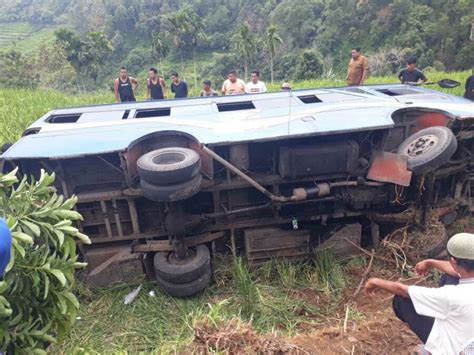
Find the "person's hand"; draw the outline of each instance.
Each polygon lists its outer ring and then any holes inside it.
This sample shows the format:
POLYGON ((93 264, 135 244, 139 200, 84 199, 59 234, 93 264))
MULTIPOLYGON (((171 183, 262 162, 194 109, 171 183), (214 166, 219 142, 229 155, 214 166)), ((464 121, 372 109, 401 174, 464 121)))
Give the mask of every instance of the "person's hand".
POLYGON ((418 276, 422 277, 426 275, 429 269, 428 260, 424 260, 420 262, 418 262, 415 266, 415 271, 418 276))
POLYGON ((365 292, 370 296, 374 296, 375 294, 375 290, 378 288, 377 283, 377 279, 375 278, 370 278, 366 283, 364 289, 365 287, 365 292))

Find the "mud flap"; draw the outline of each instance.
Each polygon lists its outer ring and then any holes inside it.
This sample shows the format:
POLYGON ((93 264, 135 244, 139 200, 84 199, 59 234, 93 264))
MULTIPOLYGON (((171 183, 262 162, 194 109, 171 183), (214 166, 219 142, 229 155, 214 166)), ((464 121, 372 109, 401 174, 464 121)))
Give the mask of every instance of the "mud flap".
POLYGON ((368 179, 380 182, 388 182, 407 187, 410 185, 412 174, 413 173, 407 169, 407 158, 397 154, 387 152, 377 152, 367 175, 367 179, 368 179))

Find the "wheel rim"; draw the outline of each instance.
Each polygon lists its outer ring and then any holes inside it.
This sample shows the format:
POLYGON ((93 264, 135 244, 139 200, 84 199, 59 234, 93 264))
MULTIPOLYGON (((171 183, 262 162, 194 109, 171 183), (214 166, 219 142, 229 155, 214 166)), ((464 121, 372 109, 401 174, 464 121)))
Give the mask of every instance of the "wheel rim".
POLYGON ((186 258, 180 259, 177 257, 175 252, 170 252, 168 256, 168 261, 170 264, 177 265, 182 265, 186 264, 191 260, 195 258, 196 254, 196 253, 194 250, 190 249, 188 249, 186 258))
POLYGON ((404 154, 410 157, 414 157, 419 156, 428 152, 435 147, 439 140, 435 135, 428 134, 417 138, 412 141, 406 148, 404 154))
POLYGON ((155 164, 160 165, 167 165, 179 163, 185 160, 186 156, 184 154, 175 152, 170 152, 168 153, 163 153, 157 156, 152 158, 152 162, 155 164))

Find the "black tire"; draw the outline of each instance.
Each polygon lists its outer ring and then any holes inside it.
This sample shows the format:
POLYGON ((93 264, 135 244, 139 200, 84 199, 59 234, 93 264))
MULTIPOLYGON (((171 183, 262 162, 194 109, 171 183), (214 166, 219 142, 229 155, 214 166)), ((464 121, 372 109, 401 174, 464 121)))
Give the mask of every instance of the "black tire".
POLYGON ((199 173, 201 165, 200 155, 192 149, 173 147, 155 150, 147 153, 140 157, 137 162, 137 171, 141 179, 146 181, 151 184, 161 185, 168 184, 175 184, 188 181, 199 173))
POLYGON ((398 148, 398 154, 404 155, 408 157, 407 164, 409 169, 416 175, 421 175, 434 170, 448 162, 457 149, 457 140, 453 133, 449 128, 441 126, 435 126, 423 129, 407 138, 398 148))
POLYGON ((202 276, 206 270, 210 268, 210 253, 208 247, 205 245, 200 245, 195 248, 189 250, 190 255, 185 259, 180 260, 176 259, 174 252, 157 252, 154 257, 154 263, 155 273, 163 280, 173 283, 188 283, 193 281, 202 276))
POLYGON ((202 291, 210 284, 212 276, 212 271, 210 265, 206 270, 200 277, 193 281, 188 283, 172 283, 167 281, 163 279, 158 275, 156 279, 158 285, 160 289, 169 295, 175 297, 181 297, 181 298, 193 296, 202 291))
POLYGON ((166 202, 183 200, 192 196, 199 192, 202 179, 201 174, 198 174, 190 180, 182 183, 171 185, 155 185, 143 180, 140 181, 141 188, 144 194, 144 197, 150 200, 160 202, 166 202))

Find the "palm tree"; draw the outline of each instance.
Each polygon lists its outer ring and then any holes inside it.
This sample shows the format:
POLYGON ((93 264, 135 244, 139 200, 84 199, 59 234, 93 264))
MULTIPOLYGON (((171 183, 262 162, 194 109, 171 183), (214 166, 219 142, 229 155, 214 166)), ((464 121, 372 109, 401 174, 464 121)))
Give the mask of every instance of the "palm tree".
POLYGON ((235 48, 237 52, 241 54, 244 60, 245 80, 247 80, 248 74, 248 68, 250 59, 255 50, 255 41, 250 29, 247 24, 242 24, 239 28, 237 33, 235 37, 235 48))
POLYGON ((193 55, 194 77, 194 84, 196 88, 197 86, 196 59, 195 56, 196 49, 198 42, 208 41, 208 38, 204 31, 205 27, 203 22, 201 18, 196 13, 192 12, 188 9, 186 9, 187 14, 187 18, 188 28, 189 32, 187 37, 189 38, 193 49, 193 55))
POLYGON ((270 61, 271 81, 272 85, 274 81, 274 64, 273 62, 277 46, 282 43, 282 40, 280 36, 276 33, 277 29, 275 25, 271 25, 267 28, 266 37, 266 45, 270 55, 270 61))
POLYGON ((168 54, 170 49, 169 44, 166 40, 167 39, 159 34, 161 33, 156 32, 152 34, 152 47, 154 51, 158 56, 160 65, 160 70, 163 71, 163 68, 162 61, 168 54))
POLYGON ((188 21, 187 14, 183 9, 179 11, 173 12, 165 16, 165 18, 171 26, 171 30, 168 32, 170 37, 171 42, 176 48, 180 55, 181 65, 181 70, 183 74, 184 72, 183 54, 182 52, 185 42, 184 37, 190 32, 189 27, 188 21))

